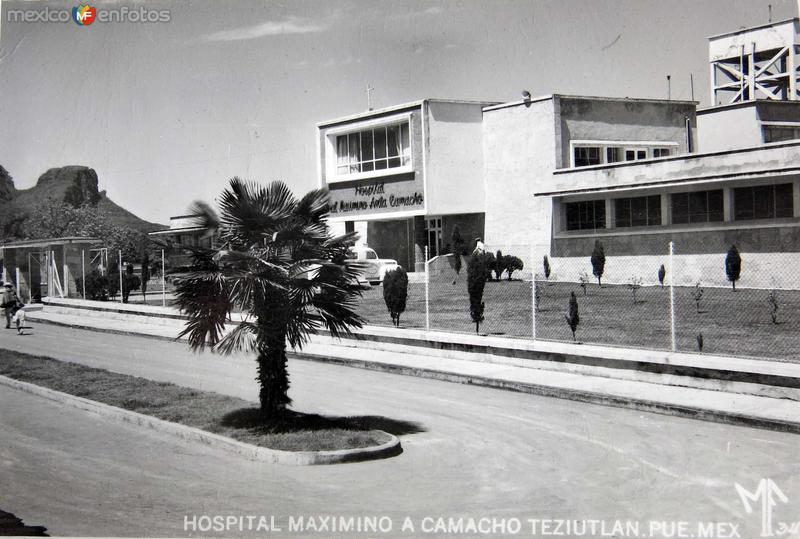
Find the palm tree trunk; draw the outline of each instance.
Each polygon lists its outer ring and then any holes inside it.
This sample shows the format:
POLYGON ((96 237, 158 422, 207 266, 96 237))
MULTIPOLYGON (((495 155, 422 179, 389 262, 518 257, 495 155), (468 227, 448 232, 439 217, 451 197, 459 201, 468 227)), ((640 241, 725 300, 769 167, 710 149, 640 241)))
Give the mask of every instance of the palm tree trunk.
POLYGON ((259 396, 262 416, 267 419, 275 419, 281 416, 291 401, 288 395, 289 384, 287 366, 285 333, 271 328, 266 330, 264 336, 258 348, 257 367, 258 375, 257 379, 260 385, 259 396))

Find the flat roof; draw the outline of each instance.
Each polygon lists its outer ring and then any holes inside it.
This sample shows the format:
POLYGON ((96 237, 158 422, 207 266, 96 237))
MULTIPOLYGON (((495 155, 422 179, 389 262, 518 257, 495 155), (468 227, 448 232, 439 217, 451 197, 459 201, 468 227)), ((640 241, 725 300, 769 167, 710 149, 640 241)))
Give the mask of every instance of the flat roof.
POLYGON ((182 228, 178 228, 161 230, 159 231, 149 232, 148 235, 168 235, 174 233, 183 233, 197 231, 203 231, 207 230, 203 227, 184 227, 182 228))
POLYGON ((533 97, 528 101, 520 100, 486 107, 482 110, 486 112, 516 106, 525 105, 528 103, 533 103, 550 100, 555 98, 588 100, 612 102, 649 103, 691 105, 698 105, 699 101, 670 99, 648 98, 612 97, 585 95, 557 94, 558 93, 543 96, 533 97))
POLYGON ((710 36, 706 39, 711 40, 731 36, 739 34, 747 33, 751 31, 763 29, 768 28, 775 26, 797 21, 800 20, 796 17, 788 19, 764 24, 740 29, 710 36))
POLYGON ((426 102, 484 105, 489 105, 499 103, 498 101, 459 100, 454 99, 426 98, 419 100, 362 112, 320 122, 316 124, 318 128, 336 124, 370 117, 406 109, 420 107, 426 102))
POLYGON ((75 237, 50 238, 42 239, 26 240, 4 243, 0 247, 5 248, 10 247, 14 248, 39 247, 50 245, 64 245, 78 243, 95 243, 101 241, 97 238, 91 237, 75 237))

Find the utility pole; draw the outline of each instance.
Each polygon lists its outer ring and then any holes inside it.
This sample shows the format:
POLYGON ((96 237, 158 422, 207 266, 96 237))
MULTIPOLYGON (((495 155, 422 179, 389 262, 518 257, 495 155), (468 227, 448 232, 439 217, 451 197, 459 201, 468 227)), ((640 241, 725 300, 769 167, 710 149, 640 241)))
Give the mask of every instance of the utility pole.
POLYGON ((366 88, 367 97, 368 111, 372 111, 373 109, 371 99, 371 92, 375 90, 374 89, 371 85, 368 84, 366 88))

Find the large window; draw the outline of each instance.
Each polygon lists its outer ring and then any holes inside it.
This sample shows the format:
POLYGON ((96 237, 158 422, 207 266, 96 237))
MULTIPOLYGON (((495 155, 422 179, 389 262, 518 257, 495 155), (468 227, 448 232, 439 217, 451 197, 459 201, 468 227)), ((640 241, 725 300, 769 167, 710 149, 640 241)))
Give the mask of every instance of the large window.
POLYGON ((765 143, 785 141, 788 140, 800 139, 800 126, 771 126, 765 125, 763 128, 763 135, 765 143))
POLYGON ((336 136, 337 165, 336 170, 338 175, 377 171, 407 166, 411 164, 411 155, 409 137, 409 125, 407 121, 402 123, 377 127, 356 132, 336 136))
POLYGON ((605 200, 595 200, 593 201, 587 201, 566 203, 566 226, 567 230, 588 230, 601 229, 605 228, 605 200))
POLYGON ((676 193, 671 195, 672 217, 672 224, 678 224, 714 222, 720 222, 724 220, 723 196, 723 190, 719 190, 688 192, 689 193, 676 193))
POLYGON ((615 227, 654 226, 661 225, 661 202, 660 195, 653 195, 651 196, 615 199, 615 227))
POLYGON ((652 142, 596 141, 573 141, 572 158, 574 167, 579 167, 613 163, 625 161, 634 161, 668 156, 674 154, 677 148, 677 144, 652 142))
POLYGON ((584 166, 597 165, 602 163, 601 152, 601 148, 593 146, 581 146, 574 149, 574 162, 576 167, 584 166))
POLYGON ((734 220, 748 220, 793 217, 793 185, 787 184, 734 188, 734 220))

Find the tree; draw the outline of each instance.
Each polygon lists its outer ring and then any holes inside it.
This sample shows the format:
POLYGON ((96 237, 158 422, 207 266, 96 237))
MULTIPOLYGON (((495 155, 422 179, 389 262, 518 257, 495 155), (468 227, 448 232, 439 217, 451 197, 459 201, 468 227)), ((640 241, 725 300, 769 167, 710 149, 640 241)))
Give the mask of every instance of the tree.
POLYGON ((551 273, 551 269, 548 256, 544 255, 543 261, 544 275, 546 280, 550 280, 549 279, 551 273))
POLYGON ((774 289, 769 292, 767 298, 770 308, 770 313, 773 324, 779 324, 778 317, 778 312, 780 308, 780 301, 779 296, 777 290, 774 289))
POLYGON ((109 298, 109 280, 107 276, 102 273, 99 269, 95 268, 90 273, 86 275, 85 285, 87 298, 96 301, 107 301, 109 298))
POLYGON ((484 313, 485 305, 482 299, 486 281, 489 273, 488 266, 491 255, 491 253, 478 253, 471 256, 467 269, 467 282, 470 305, 470 313, 472 320, 476 325, 476 333, 479 333, 479 325, 484 319, 484 313))
POLYGON ((601 286, 601 279, 604 272, 605 258, 604 249, 602 243, 598 240, 596 240, 592 254, 590 259, 593 270, 593 275, 597 278, 599 286, 601 286))
POLYGON ((572 332, 573 340, 574 342, 576 339, 576 332, 580 319, 578 309, 578 304, 576 296, 573 290, 571 293, 568 308, 568 314, 565 315, 565 318, 568 325, 572 332))
POLYGON ((225 354, 246 350, 256 353, 261 416, 266 420, 281 418, 290 402, 286 347, 301 348, 311 335, 324 326, 334 338, 362 326, 363 320, 355 311, 360 293, 357 276, 366 269, 362 263, 347 261, 347 250, 354 245, 358 234, 352 232, 332 238, 327 222, 330 207, 328 191, 312 190, 298 200, 283 182, 277 181, 263 186, 234 177, 219 198, 219 214, 206 204, 196 203, 193 213, 208 233, 217 235, 217 247, 192 249, 192 264, 188 271, 176 275, 176 303, 189 319, 180 336, 187 336, 192 349, 202 349, 208 346, 214 351, 225 354), (230 331, 225 333, 225 323, 234 310, 245 312, 245 319, 230 331))
POLYGON ((503 255, 501 250, 497 250, 493 269, 495 274, 495 280, 499 281, 501 278, 501 276, 505 269, 505 256, 503 255))
MULTIPOLYGON (((461 235, 459 225, 454 225, 451 236, 453 252, 455 258, 454 263, 454 267, 457 275, 459 275, 462 266, 462 262, 461 258, 464 253, 464 245, 465 243, 461 235)), ((453 283, 455 285, 455 279, 453 283)))
POLYGON ((397 327, 399 327, 400 315, 405 311, 408 291, 408 277, 406 272, 403 268, 398 266, 395 270, 386 272, 383 282, 383 295, 393 323, 397 327))
POLYGON ((704 293, 704 289, 700 287, 700 283, 697 282, 695 287, 692 292, 692 297, 696 304, 696 309, 697 313, 700 313, 700 302, 702 299, 704 293))
POLYGON ((145 249, 141 261, 141 288, 143 299, 143 301, 146 305, 146 294, 148 281, 150 280, 150 262, 149 253, 145 249))
MULTIPOLYGON (((131 291, 139 289, 141 285, 141 281, 139 277, 134 274, 133 265, 127 264, 122 275, 122 289, 121 291, 123 303, 128 303, 131 291)), ((120 281, 120 277, 117 263, 113 264, 112 268, 109 272, 108 279, 109 296, 114 297, 118 289, 120 281)))
POLYGON ((505 269, 507 273, 507 280, 510 281, 512 280, 512 275, 514 271, 521 271, 524 267, 522 260, 516 256, 506 255, 504 259, 504 263, 505 269))
POLYGON ((741 257, 735 245, 732 245, 727 253, 725 261, 725 269, 727 280, 732 283, 733 291, 736 291, 735 284, 738 279, 739 280, 741 272, 741 257))
POLYGON ((658 279, 661 286, 663 289, 666 274, 666 270, 664 265, 662 264, 659 269, 658 272, 658 279))
POLYGON ((484 262, 485 278, 486 281, 491 281, 493 272, 495 268, 496 262, 495 255, 490 252, 486 252, 473 255, 474 256, 480 256, 484 262))
POLYGON ((634 305, 637 303, 637 291, 641 288, 643 280, 639 277, 631 277, 627 285, 628 289, 631 291, 632 297, 632 301, 634 305))

